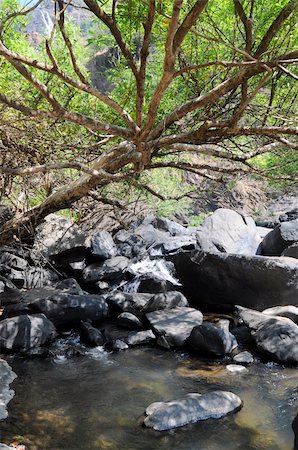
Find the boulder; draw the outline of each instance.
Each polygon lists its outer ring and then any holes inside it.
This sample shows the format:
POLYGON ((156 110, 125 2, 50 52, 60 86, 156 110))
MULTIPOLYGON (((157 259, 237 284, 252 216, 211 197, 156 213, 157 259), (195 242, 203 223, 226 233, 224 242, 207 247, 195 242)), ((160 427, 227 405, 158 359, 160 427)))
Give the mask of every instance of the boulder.
POLYGON ((298 363, 298 326, 288 318, 272 316, 245 308, 237 307, 239 315, 246 325, 248 325, 251 331, 259 350, 265 357, 269 357, 282 363, 298 363))
POLYGON ((298 242, 297 242, 292 245, 291 245, 284 250, 281 255, 286 257, 290 257, 298 259, 298 242))
POLYGON ((153 276, 148 276, 142 275, 139 279, 137 290, 138 292, 143 293, 157 294, 161 293, 166 293, 169 291, 175 290, 178 286, 176 284, 172 284, 171 282, 167 280, 163 280, 157 277, 153 276))
POLYGON ((115 243, 116 243, 119 254, 128 258, 141 257, 142 255, 145 256, 146 251, 145 242, 141 237, 129 231, 125 230, 121 230, 115 234, 114 239, 115 243))
POLYGON ((84 293, 78 282, 73 278, 68 278, 63 280, 56 285, 56 289, 59 290, 61 290, 70 294, 74 294, 81 295, 84 293))
POLYGON ((247 307, 260 310, 273 306, 292 304, 298 304, 298 261, 293 258, 275 258, 258 256, 232 255, 221 253, 214 254, 203 252, 185 253, 181 252, 174 259, 177 275, 183 286, 183 291, 192 305, 199 307, 212 307, 222 310, 232 310, 236 304, 247 307))
POLYGON ((92 236, 91 242, 91 252, 92 256, 101 259, 109 259, 115 257, 117 253, 117 249, 112 237, 109 232, 105 231, 101 231, 92 236))
POLYGON ((28 267, 24 270, 20 271, 15 269, 10 269, 7 274, 7 278, 13 282, 17 288, 29 289, 38 288, 46 286, 51 286, 56 283, 59 279, 57 273, 51 270, 40 267, 28 267))
POLYGON ((264 314, 278 316, 286 317, 290 319, 295 323, 298 324, 298 307, 291 305, 288 305, 284 306, 278 306, 266 309, 267 310, 262 311, 263 313, 264 314))
POLYGON ((130 312, 139 316, 141 312, 152 297, 152 294, 144 293, 131 293, 115 291, 110 294, 106 294, 106 300, 109 306, 110 310, 112 314, 117 315, 122 312, 130 312))
POLYGON ((42 313, 56 325, 54 326, 63 326, 69 324, 77 323, 82 320, 84 321, 89 319, 93 321, 99 321, 108 316, 108 306, 104 297, 96 295, 75 295, 61 292, 61 293, 52 295, 44 298, 44 297, 35 300, 28 305, 32 311, 42 313))
POLYGON ((156 337, 152 331, 153 330, 143 330, 145 331, 133 332, 129 333, 128 337, 126 339, 126 343, 130 346, 142 345, 146 345, 155 341, 156 337))
MULTIPOLYGON (((7 409, 7 405, 14 396, 14 391, 8 387, 17 376, 12 370, 8 363, 4 360, 0 358, 0 421, 7 418, 8 414, 7 409)), ((0 450, 2 445, 0 444, 0 450)))
POLYGON ((101 331, 91 325, 91 323, 87 321, 86 322, 82 321, 81 322, 81 329, 80 338, 82 342, 91 347, 95 347, 104 345, 105 339, 101 331))
POLYGON ((135 277, 140 282, 138 286, 138 292, 156 293, 165 292, 168 290, 177 290, 177 286, 180 286, 180 284, 176 277, 174 265, 172 262, 161 259, 149 260, 151 259, 147 258, 146 259, 130 265, 129 269, 129 273, 135 277))
POLYGON ((237 363, 245 364, 249 364, 253 362, 254 360, 254 359, 251 353, 247 351, 244 351, 239 353, 233 357, 233 361, 237 363))
POLYGON ((126 271, 129 265, 129 261, 128 258, 121 256, 118 256, 108 259, 103 262, 99 262, 93 263, 86 267, 83 271, 83 278, 86 283, 91 283, 103 280, 118 280, 124 277, 126 271))
POLYGON ((122 312, 117 318, 117 325, 119 326, 127 329, 138 330, 143 328, 143 326, 140 320, 133 314, 129 312, 122 312))
POLYGON ((0 321, 0 349, 19 351, 26 351, 31 348, 38 347, 53 339, 56 335, 56 331, 52 322, 43 314, 35 314, 31 315, 23 315, 10 318, 0 321))
POLYGON ((14 304, 19 302, 22 296, 22 295, 18 288, 9 280, 4 277, 0 276, 0 305, 3 306, 14 304))
POLYGON ((222 356, 227 355, 231 353, 233 349, 237 347, 237 342, 235 338, 229 331, 229 320, 222 320, 219 324, 215 325, 212 323, 205 321, 200 325, 193 328, 189 337, 187 343, 191 348, 199 352, 206 355, 217 356, 222 356))
POLYGON ((0 265, 8 266, 9 267, 18 270, 25 270, 28 265, 28 262, 24 259, 14 254, 7 252, 4 251, 0 252, 0 265))
POLYGON ((171 292, 161 293, 157 294, 151 297, 142 310, 143 313, 147 313, 159 310, 176 308, 177 307, 188 307, 189 305, 187 300, 185 296, 181 292, 177 291, 169 291, 171 292))
POLYGON ((270 233, 266 235, 261 244, 262 254, 268 256, 280 256, 285 249, 293 244, 298 241, 298 219, 282 223, 276 227, 270 233))
POLYGON ((168 402, 159 402, 153 403, 147 407, 146 412, 147 416, 144 421, 144 425, 158 431, 162 431, 180 427, 192 423, 213 418, 216 419, 240 410, 242 406, 242 402, 240 398, 232 392, 222 391, 214 391, 202 395, 197 393, 188 394, 182 398, 168 402))
POLYGON ((194 229, 189 229, 178 223, 172 220, 165 218, 158 217, 153 220, 152 225, 157 229, 165 231, 169 233, 173 236, 180 235, 189 235, 194 233, 194 229))
POLYGON ((168 309, 147 313, 146 316, 152 328, 157 334, 165 336, 170 345, 180 347, 184 345, 192 330, 196 326, 201 324, 203 320, 203 317, 201 312, 195 309, 186 307, 176 307, 178 308, 168 309))
POLYGON ((222 252, 248 255, 252 255, 256 254, 261 240, 256 228, 256 225, 252 218, 242 216, 236 212, 225 208, 219 208, 211 216, 207 217, 197 232, 197 241, 199 249, 210 252, 222 252))

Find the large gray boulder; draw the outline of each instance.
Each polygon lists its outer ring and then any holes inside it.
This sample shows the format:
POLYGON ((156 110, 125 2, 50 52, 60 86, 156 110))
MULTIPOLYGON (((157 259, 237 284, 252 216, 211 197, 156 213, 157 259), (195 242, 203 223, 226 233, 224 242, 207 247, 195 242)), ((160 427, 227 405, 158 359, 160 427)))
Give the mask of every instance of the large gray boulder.
MULTIPOLYGON (((0 420, 7 418, 8 414, 7 409, 7 405, 14 396, 14 391, 8 387, 17 376, 12 370, 8 363, 4 360, 0 358, 0 420)), ((1 443, 0 448, 1 448, 1 443)))
POLYGON ((285 249, 293 244, 298 241, 298 219, 282 223, 276 227, 270 233, 266 235, 261 244, 262 254, 269 256, 280 256, 285 249))
POLYGON ((237 307, 238 313, 242 320, 250 329, 254 338, 258 348, 263 355, 274 359, 282 363, 298 363, 298 326, 290 319, 262 313, 241 307, 237 307))
POLYGON ((186 343, 193 349, 204 355, 218 356, 222 356, 227 355, 231 353, 233 349, 237 347, 237 343, 236 339, 229 331, 229 320, 222 320, 219 324, 215 325, 212 323, 205 321, 200 325, 194 327, 186 343))
POLYGON ((240 398, 232 392, 222 391, 214 391, 202 395, 197 393, 188 394, 183 398, 167 402, 157 402, 153 403, 147 407, 146 412, 147 416, 144 421, 145 426, 152 428, 157 431, 162 431, 180 427, 192 423, 213 418, 218 419, 226 415, 240 410, 242 406, 242 402, 240 398))
POLYGON ((151 326, 156 333, 165 337, 170 345, 180 347, 184 345, 192 330, 196 326, 201 324, 203 320, 203 316, 201 312, 195 309, 186 307, 176 307, 178 308, 168 309, 147 313, 146 316, 151 326))
POLYGON ((51 321, 43 314, 34 314, 32 315, 22 315, 10 318, 0 321, 0 349, 16 351, 24 351, 41 346, 55 337, 56 333, 55 327, 51 321))
POLYGON ((220 208, 215 211, 212 215, 206 218, 203 224, 197 231, 197 241, 199 249, 210 252, 222 252, 238 254, 252 255, 256 254, 260 243, 261 239, 257 231, 256 225, 252 218, 242 216, 236 212, 228 209, 220 208))
POLYGON ((298 305, 298 261, 293 258, 276 258, 257 256, 235 255, 231 254, 199 252, 187 253, 180 252, 174 259, 176 271, 179 279, 183 286, 184 292, 191 304, 200 307, 213 307, 224 310, 232 310, 235 304, 259 310, 274 306, 293 304, 298 305))

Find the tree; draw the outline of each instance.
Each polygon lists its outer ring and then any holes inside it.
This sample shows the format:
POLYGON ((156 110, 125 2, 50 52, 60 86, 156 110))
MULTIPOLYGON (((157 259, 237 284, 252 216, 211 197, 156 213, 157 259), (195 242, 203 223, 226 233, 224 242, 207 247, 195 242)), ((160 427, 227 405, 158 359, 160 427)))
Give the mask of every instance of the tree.
MULTIPOLYGON (((165 167, 190 171, 210 180, 221 181, 227 176, 243 172, 272 176, 272 172, 260 169, 259 158, 277 151, 287 155, 287 164, 296 164, 297 110, 297 67, 298 57, 296 24, 298 5, 296 0, 281 0, 272 4, 272 0, 225 0, 221 2, 214 0, 141 0, 117 1, 83 0, 78 4, 73 0, 54 0, 55 16, 52 30, 33 56, 29 52, 16 50, 10 36, 13 25, 42 5, 45 0, 39 0, 28 7, 13 5, 9 12, 2 11, 2 22, 0 28, 0 59, 6 64, 18 83, 18 91, 0 89, 0 102, 6 108, 26 117, 32 127, 69 123, 76 128, 76 136, 86 130, 91 131, 93 143, 86 146, 83 153, 86 163, 74 153, 62 151, 55 154, 55 160, 25 167, 14 164, 1 164, 0 173, 9 177, 26 177, 55 170, 77 170, 79 175, 58 189, 38 204, 7 222, 0 231, 0 244, 7 243, 16 235, 21 236, 28 234, 29 224, 34 227, 48 214, 70 206, 94 189, 127 179, 137 185, 143 172, 165 167), (72 8, 80 8, 94 20, 88 42, 94 46, 102 46, 104 40, 117 49, 119 56, 117 66, 112 72, 114 88, 110 93, 100 91, 90 81, 89 74, 79 60, 69 18, 72 8), (93 144, 101 149, 91 162, 87 154, 93 144)), ((296 177, 291 174, 280 177, 292 180, 296 177)))

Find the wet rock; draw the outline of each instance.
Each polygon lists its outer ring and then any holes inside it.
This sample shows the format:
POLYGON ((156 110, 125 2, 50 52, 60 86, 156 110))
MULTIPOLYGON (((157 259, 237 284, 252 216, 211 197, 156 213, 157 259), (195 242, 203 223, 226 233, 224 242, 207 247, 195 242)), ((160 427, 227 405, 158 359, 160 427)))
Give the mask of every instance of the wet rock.
POLYGON ((133 314, 129 312, 122 312, 117 318, 117 325, 124 328, 136 330, 144 328, 140 320, 133 314))
POLYGON ((198 307, 209 306, 224 310, 232 310, 236 304, 247 307, 260 310, 273 306, 288 304, 296 304, 298 300, 298 261, 292 258, 276 258, 256 256, 234 255, 219 253, 194 252, 177 254, 174 260, 178 277, 183 286, 184 292, 191 304, 198 307))
POLYGON ((60 326, 68 324, 72 324, 87 320, 98 321, 104 319, 108 314, 108 306, 104 297, 96 295, 76 295, 65 293, 59 293, 43 298, 35 300, 28 305, 32 311, 42 313, 56 325, 54 326, 60 326))
POLYGON ((105 339, 101 331, 91 325, 91 323, 87 321, 85 322, 81 321, 81 330, 80 337, 82 342, 91 347, 96 347, 104 345, 105 339))
POLYGON ((237 254, 252 255, 256 254, 261 240, 260 236, 258 235, 255 223, 251 217, 244 217, 234 211, 228 209, 220 208, 215 211, 212 215, 206 218, 203 224, 197 231, 197 242, 199 247, 202 251, 215 252, 223 252, 237 254))
POLYGON ((143 330, 145 331, 133 332, 129 333, 128 337, 126 338, 126 342, 129 346, 144 345, 154 342, 156 339, 156 337, 152 331, 153 330, 143 330))
POLYGON ((196 325, 201 325, 203 318, 201 312, 195 309, 186 307, 176 307, 178 308, 169 309, 147 313, 146 316, 151 326, 157 334, 165 336, 170 345, 180 347, 184 345, 192 330, 196 325))
POLYGON ((287 318, 269 315, 244 308, 238 307, 238 313, 241 318, 249 327, 257 345, 258 349, 264 356, 272 358, 282 363, 298 363, 298 327, 294 322, 287 318))
POLYGON ((215 325, 209 322, 204 322, 200 325, 194 327, 186 343, 193 349, 201 353, 208 355, 217 356, 223 356, 231 353, 232 350, 237 346, 237 342, 235 338, 229 331, 229 321, 225 320, 219 325, 215 325))
POLYGON ((226 366, 226 370, 231 373, 235 374, 239 374, 248 373, 248 369, 242 365, 236 364, 230 364, 226 366))
POLYGON ((73 278, 67 278, 60 282, 56 285, 56 289, 61 290, 70 294, 82 295, 84 293, 78 282, 73 278))
POLYGON ((298 324, 298 307, 292 305, 289 305, 285 306, 278 306, 270 308, 267 309, 263 311, 263 314, 286 317, 290 319, 295 323, 298 324))
POLYGON ((4 306, 14 304, 19 302, 22 296, 22 295, 18 288, 9 280, 4 277, 0 276, 0 305, 4 306))
POLYGON ((177 291, 169 291, 171 292, 162 293, 154 295, 147 303, 142 310, 143 313, 147 313, 159 310, 176 308, 177 307, 188 307, 189 305, 187 300, 185 296, 181 292, 177 291))
POLYGON ((144 309, 146 305, 152 297, 152 294, 144 293, 129 293, 116 291, 106 296, 106 300, 108 304, 112 314, 118 315, 122 312, 130 312, 139 316, 138 312, 139 313, 144 309))
POLYGON ((268 256, 277 256, 281 255, 284 250, 298 241, 298 219, 287 222, 284 222, 279 225, 275 227, 273 231, 266 235, 261 244, 262 254, 268 256))
POLYGON ((95 282, 102 280, 115 280, 120 279, 124 276, 127 269, 129 265, 129 259, 125 257, 121 256, 118 256, 108 259, 103 262, 93 263, 86 267, 83 272, 83 278, 86 283, 95 282))
MULTIPOLYGON (((10 401, 14 395, 14 391, 8 387, 17 376, 12 370, 8 363, 4 360, 0 358, 0 420, 7 418, 8 414, 7 410, 7 406, 10 401)), ((2 445, 0 444, 0 450, 2 445)))
POLYGON ((298 259, 298 242, 297 242, 292 245, 291 245, 284 250, 281 255, 283 256, 290 257, 298 259))
POLYGON ((93 236, 91 240, 91 252, 92 256, 101 259, 109 259, 115 257, 117 253, 117 249, 112 237, 109 232, 105 231, 100 231, 93 236))
POLYGON ((145 426, 150 427, 158 431, 162 431, 180 427, 192 423, 213 418, 217 419, 241 409, 242 405, 241 399, 231 392, 223 391, 214 391, 203 395, 195 393, 188 394, 183 398, 167 402, 160 402, 152 403, 146 410, 146 417, 144 421, 145 426))
POLYGON ((116 339, 112 344, 112 348, 114 351, 118 351, 125 350, 129 348, 129 345, 127 343, 120 339, 116 339))
POLYGON ((34 347, 38 347, 44 344, 54 338, 56 334, 55 328, 52 322, 43 314, 35 314, 31 315, 23 315, 10 318, 0 321, 0 347, 1 349, 17 351, 26 351, 34 347))
POLYGON ((244 351, 239 353, 233 357, 233 361, 237 363, 248 364, 252 363, 254 360, 254 359, 251 353, 247 351, 244 351))
POLYGON ((175 276, 175 271, 174 264, 171 262, 159 259, 153 260, 147 258, 143 260, 133 264, 129 268, 129 273, 136 277, 139 281, 138 292, 157 293, 166 292, 169 290, 177 290, 177 286, 181 286, 179 282, 175 276))

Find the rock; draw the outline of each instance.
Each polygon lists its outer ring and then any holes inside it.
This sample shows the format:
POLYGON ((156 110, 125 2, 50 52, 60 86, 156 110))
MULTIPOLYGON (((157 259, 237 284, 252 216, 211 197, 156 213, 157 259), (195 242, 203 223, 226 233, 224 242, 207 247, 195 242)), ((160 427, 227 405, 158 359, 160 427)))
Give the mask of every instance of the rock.
POLYGON ((78 282, 73 278, 67 278, 60 282, 56 285, 56 289, 61 290, 70 294, 83 295, 84 293, 78 282))
POLYGON ((276 227, 270 233, 266 235, 261 244, 262 254, 268 256, 280 256, 285 249, 293 244, 298 241, 298 219, 296 219, 291 221, 282 223, 276 227))
POLYGON ((291 221, 297 219, 298 219, 298 208, 295 208, 279 216, 279 221, 282 222, 291 221))
POLYGON ((112 314, 117 315, 122 312, 130 312, 139 316, 139 313, 144 309, 146 305, 152 297, 152 294, 144 293, 129 293, 116 291, 106 296, 106 300, 108 304, 112 314))
POLYGON ((194 231, 185 227, 178 223, 172 220, 165 218, 158 217, 153 220, 152 225, 157 229, 165 231, 169 233, 173 236, 180 235, 188 235, 193 234, 194 231))
POLYGON ((112 349, 115 351, 125 350, 129 348, 128 344, 122 340, 120 339, 116 339, 112 344, 112 349))
POLYGON ((102 280, 116 280, 123 277, 129 265, 129 261, 128 258, 121 256, 118 256, 108 259, 103 262, 93 263, 86 267, 83 272, 83 278, 86 283, 96 282, 102 280))
POLYGON ((117 253, 117 249, 112 237, 109 232, 105 231, 100 231, 93 236, 91 240, 91 254, 95 257, 99 259, 109 259, 115 257, 117 253))
POLYGON ((7 278, 12 281, 18 288, 29 289, 37 288, 47 286, 51 286, 59 280, 57 273, 51 270, 40 267, 29 267, 22 271, 11 269, 10 270, 7 278))
POLYGON ((21 303, 9 305, 5 307, 0 317, 0 321, 5 319, 22 315, 30 314, 32 312, 28 306, 22 302, 19 302, 21 303))
POLYGON ((165 243, 170 236, 170 234, 164 231, 158 230, 154 228, 152 224, 141 224, 141 225, 136 228, 135 228, 134 232, 137 236, 141 237, 144 242, 147 249, 155 245, 165 243))
POLYGON ((162 280, 156 277, 152 276, 152 277, 148 276, 148 277, 143 275, 140 279, 139 282, 137 290, 141 293, 151 293, 149 294, 167 293, 168 291, 175 290, 177 285, 172 284, 172 283, 167 280, 162 280))
POLYGON ((0 252, 0 264, 18 270, 25 270, 28 265, 28 262, 24 259, 14 254, 12 254, 8 252, 0 252))
POLYGON ((156 337, 152 331, 153 330, 143 330, 145 331, 133 332, 129 333, 128 337, 126 338, 126 342, 129 346, 144 345, 151 343, 156 340, 156 337))
POLYGON ((286 257, 290 257, 298 259, 298 242, 297 242, 292 245, 291 245, 284 250, 281 255, 286 257))
POLYGON ((286 317, 290 319, 295 323, 298 324, 298 307, 292 305, 289 305, 285 306, 278 306, 270 308, 267 309, 263 311, 263 314, 286 317))
POLYGON ((193 328, 189 337, 186 343, 192 348, 203 354, 215 356, 223 356, 231 353, 232 350, 237 346, 237 342, 235 338, 229 331, 229 321, 221 321, 225 323, 219 324, 222 326, 217 326, 209 322, 204 322, 200 325, 193 328))
POLYGON ((131 232, 125 230, 121 230, 114 235, 114 240, 117 245, 118 252, 123 256, 129 258, 140 257, 146 253, 145 241, 139 236, 131 232))
POLYGON ((213 418, 217 419, 241 409, 242 405, 241 399, 231 392, 223 391, 214 391, 202 395, 195 393, 188 394, 184 397, 180 399, 167 402, 160 402, 152 403, 146 410, 146 417, 144 421, 145 426, 150 427, 158 431, 162 431, 180 427, 192 423, 213 418))
MULTIPOLYGON (((7 418, 8 414, 7 410, 7 406, 10 401, 14 395, 14 391, 8 387, 17 376, 12 370, 8 363, 4 360, 0 358, 0 421, 7 418)), ((4 445, 0 443, 0 450, 2 445, 4 445)))
POLYGON ((22 295, 18 288, 9 280, 1 276, 0 277, 0 305, 4 306, 14 304, 19 302, 20 300, 22 295))
POLYGON ((235 364, 230 364, 226 366, 226 370, 231 373, 235 374, 239 374, 248 373, 248 369, 245 367, 241 365, 235 364))
POLYGON ((272 358, 282 363, 298 363, 298 326, 288 318, 272 316, 244 308, 238 307, 238 312, 241 318, 244 322, 252 330, 252 334, 259 350, 264 356, 272 358))
POLYGON ((122 312, 117 318, 117 325, 124 328, 136 330, 144 328, 143 327, 143 326, 139 319, 133 314, 129 312, 122 312))
POLYGON ((191 304, 200 307, 212 307, 223 310, 233 310, 236 304, 260 310, 276 305, 298 304, 298 261, 292 258, 276 258, 256 256, 232 255, 221 253, 214 254, 203 252, 186 253, 180 252, 174 259, 177 275, 183 286, 183 291, 191 304))
POLYGON ((108 316, 108 306, 104 297, 96 295, 76 295, 65 293, 60 293, 35 300, 28 305, 32 311, 42 313, 56 325, 54 326, 59 326, 76 323, 87 320, 98 321, 108 316))
POLYGON ((104 345, 105 339, 101 331, 91 325, 91 323, 81 321, 81 330, 80 337, 82 342, 91 347, 96 347, 104 345))
POLYGON ((247 351, 244 351, 239 353, 233 357, 233 361, 237 363, 248 364, 252 363, 254 360, 254 359, 251 353, 247 351))
POLYGON ((176 308, 177 307, 188 307, 189 305, 187 300, 185 296, 181 292, 177 291, 169 291, 171 292, 162 293, 154 295, 145 305, 142 310, 143 313, 147 313, 159 310, 176 308))
POLYGON ((184 345, 192 330, 196 325, 201 325, 203 318, 201 312, 192 308, 184 307, 176 307, 178 308, 168 309, 147 313, 146 316, 151 326, 157 334, 165 336, 170 345, 180 347, 184 345))
POLYGON ((260 236, 258 235, 255 223, 250 217, 244 217, 234 211, 228 209, 220 208, 215 211, 212 215, 206 218, 203 224, 197 231, 197 242, 199 247, 202 251, 215 252, 223 252, 237 254, 252 255, 256 254, 261 240, 260 236))
POLYGON ((23 315, 10 318, 0 321, 0 347, 1 349, 17 351, 26 351, 34 347, 38 347, 44 344, 54 338, 56 334, 55 328, 52 322, 43 314, 35 314, 31 315, 23 315))

